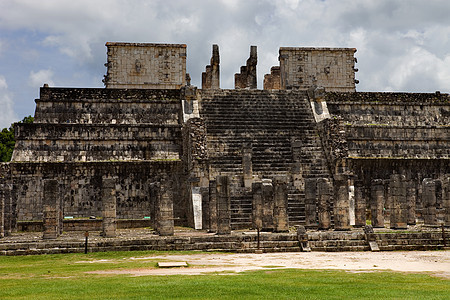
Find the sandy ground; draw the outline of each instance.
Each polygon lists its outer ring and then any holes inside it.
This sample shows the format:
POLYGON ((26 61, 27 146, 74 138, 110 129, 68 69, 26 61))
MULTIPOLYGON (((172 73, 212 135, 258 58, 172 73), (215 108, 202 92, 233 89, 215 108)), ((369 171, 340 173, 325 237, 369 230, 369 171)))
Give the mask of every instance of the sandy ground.
POLYGON ((171 262, 187 262, 190 267, 178 268, 152 268, 109 270, 89 272, 99 274, 127 274, 133 276, 160 275, 193 275, 217 273, 222 274, 237 274, 243 271, 280 268, 315 269, 332 269, 347 270, 353 272, 363 272, 381 270, 389 270, 403 272, 424 273, 450 279, 450 251, 401 251, 399 252, 340 252, 332 253, 326 252, 247 254, 212 254, 204 253, 184 255, 172 255, 141 257, 132 259, 171 262))

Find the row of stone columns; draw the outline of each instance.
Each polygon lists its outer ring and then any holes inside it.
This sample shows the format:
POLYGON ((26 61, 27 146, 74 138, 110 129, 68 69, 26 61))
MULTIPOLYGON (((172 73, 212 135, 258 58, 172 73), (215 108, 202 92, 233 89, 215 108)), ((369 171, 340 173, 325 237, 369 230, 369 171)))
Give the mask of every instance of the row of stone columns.
MULTIPOLYGON (((371 182, 370 206, 371 212, 371 221, 373 227, 385 227, 385 214, 384 210, 387 205, 387 199, 390 199, 390 217, 389 215, 390 228, 397 229, 406 229, 408 225, 412 225, 416 223, 416 207, 417 189, 414 182, 406 180, 404 175, 394 174, 389 178, 388 189, 386 194, 384 182, 382 179, 376 179, 371 182)), ((436 187, 437 180, 426 178, 422 182, 422 217, 425 225, 438 225, 437 214, 436 187)), ((447 176, 442 183, 442 194, 444 214, 444 224, 450 227, 450 196, 449 191, 450 187, 450 177, 447 176)))
POLYGON ((252 205, 253 209, 253 226, 261 230, 281 232, 288 230, 287 198, 287 177, 279 176, 272 179, 263 179, 262 182, 256 182, 252 184, 253 197, 253 201, 252 205))
MULTIPOLYGON (((52 179, 44 180, 43 215, 43 239, 55 239, 62 233, 63 227, 63 206, 59 191, 59 184, 57 180, 52 179)), ((161 235, 173 235, 174 231, 173 204, 173 194, 172 187, 167 180, 157 183, 153 188, 153 193, 155 202, 154 225, 156 231, 161 235)), ((102 180, 102 188, 101 192, 102 202, 102 230, 101 235, 105 237, 115 237, 117 228, 117 213, 116 209, 117 205, 116 188, 116 178, 104 177, 102 180)))

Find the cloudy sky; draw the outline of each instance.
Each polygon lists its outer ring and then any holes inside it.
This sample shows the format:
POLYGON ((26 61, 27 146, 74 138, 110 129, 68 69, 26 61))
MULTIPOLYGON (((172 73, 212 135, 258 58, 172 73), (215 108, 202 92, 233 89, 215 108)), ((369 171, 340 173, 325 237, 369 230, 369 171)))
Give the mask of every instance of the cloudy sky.
POLYGON ((262 86, 263 75, 269 72, 270 66, 278 65, 278 50, 279 46, 357 47, 358 91, 369 91, 450 92, 450 0, 288 0, 132 0, 0 0, 0 107, 0 128, 7 127, 12 122, 20 120, 25 116, 34 114, 34 99, 39 97, 39 87, 48 82, 50 86, 73 87, 104 87, 101 81, 105 72, 106 52, 105 41, 167 43, 185 43, 188 47, 188 69, 194 85, 200 86, 202 72, 210 60, 212 44, 219 44, 221 60, 221 88, 233 88, 233 76, 248 58, 250 45, 258 45, 258 87, 262 86))

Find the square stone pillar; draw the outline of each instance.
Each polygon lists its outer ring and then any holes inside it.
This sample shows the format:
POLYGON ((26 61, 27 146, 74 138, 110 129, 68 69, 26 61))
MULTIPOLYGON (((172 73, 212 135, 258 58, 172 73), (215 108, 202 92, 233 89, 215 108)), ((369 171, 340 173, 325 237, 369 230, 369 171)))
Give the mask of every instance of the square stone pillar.
POLYGON ((448 227, 450 227, 450 174, 447 174, 444 178, 443 182, 442 183, 442 195, 443 199, 444 217, 444 225, 448 227))
POLYGON ((44 179, 43 208, 43 239, 55 239, 60 235, 61 231, 61 202, 59 198, 59 190, 58 181, 53 179, 44 179))
POLYGON ((252 165, 252 150, 251 145, 247 145, 243 148, 242 163, 243 172, 244 184, 245 188, 249 188, 248 189, 252 187, 253 178, 252 165))
POLYGON ((273 187, 272 180, 270 179, 263 179, 262 182, 262 201, 263 205, 262 230, 265 231, 273 231, 274 229, 273 213, 274 211, 273 192, 273 187))
POLYGON ((380 228, 384 227, 384 218, 383 213, 385 198, 383 180, 379 179, 374 179, 376 180, 372 180, 371 187, 371 199, 370 203, 371 213, 371 219, 372 227, 376 228, 380 228))
POLYGON ((5 194, 6 184, 2 183, 0 183, 0 238, 2 238, 6 236, 5 231, 5 194))
POLYGON ((406 183, 407 185, 407 193, 406 197, 407 201, 407 211, 408 209, 407 218, 407 224, 410 225, 415 225, 416 223, 416 211, 417 191, 417 187, 415 181, 411 180, 406 183))
POLYGON ((173 193, 171 189, 171 185, 166 180, 162 180, 159 185, 156 192, 156 228, 157 232, 162 236, 169 236, 174 234, 174 229, 173 206, 173 193))
POLYGON ((192 213, 193 211, 193 225, 194 229, 198 230, 203 229, 203 219, 202 221, 203 216, 202 209, 203 211, 202 200, 202 195, 200 187, 196 186, 192 186, 191 189, 192 213))
POLYGON ((349 194, 348 175, 335 175, 334 186, 335 203, 334 206, 334 224, 335 230, 350 230, 349 217, 349 194))
POLYGON ((273 215, 274 221, 274 230, 277 232, 284 232, 289 230, 288 221, 287 206, 288 202, 287 191, 287 178, 284 176, 278 176, 274 178, 274 211, 273 215))
POLYGON ((218 227, 217 234, 231 234, 231 224, 230 205, 229 184, 229 180, 228 176, 224 176, 220 175, 221 176, 217 176, 216 182, 217 188, 217 205, 218 223, 218 227))
POLYGON ((15 203, 12 191, 12 185, 5 180, 4 183, 0 184, 0 222, 1 226, 0 231, 0 237, 3 237, 11 235, 11 233, 17 231, 17 222, 16 203, 15 203))
POLYGON ((320 178, 317 180, 318 212, 318 228, 326 230, 330 229, 331 225, 331 202, 333 198, 333 191, 332 186, 328 178, 320 178))
POLYGON ((202 202, 202 228, 207 230, 211 230, 210 210, 210 202, 209 191, 209 187, 202 187, 201 186, 200 191, 202 202))
POLYGON ((317 228, 318 224, 317 223, 317 208, 316 204, 317 194, 317 178, 306 178, 305 181, 305 228, 317 228))
POLYGON ((260 182, 256 182, 252 184, 252 222, 253 228, 260 229, 262 229, 263 225, 263 202, 262 187, 262 183, 260 182))
POLYGON ((423 214, 424 224, 429 225, 437 225, 436 208, 436 181, 430 178, 424 178, 422 184, 422 194, 423 210, 423 214))
POLYGON ((390 229, 407 229, 407 220, 408 212, 406 195, 407 191, 405 177, 404 175, 396 174, 391 175, 389 183, 389 196, 391 199, 390 222, 390 229))
POLYGON ((210 226, 209 230, 212 232, 218 232, 218 226, 217 197, 217 187, 216 180, 211 180, 209 183, 209 209, 210 219, 209 217, 210 222, 210 226))
POLYGON ((105 237, 115 237, 116 235, 117 224, 116 219, 116 199, 115 180, 112 178, 103 178, 102 181, 102 231, 101 235, 105 237))
POLYGON ((364 187, 361 181, 355 180, 354 187, 355 210, 355 227, 364 227, 366 224, 366 200, 364 196, 364 187))

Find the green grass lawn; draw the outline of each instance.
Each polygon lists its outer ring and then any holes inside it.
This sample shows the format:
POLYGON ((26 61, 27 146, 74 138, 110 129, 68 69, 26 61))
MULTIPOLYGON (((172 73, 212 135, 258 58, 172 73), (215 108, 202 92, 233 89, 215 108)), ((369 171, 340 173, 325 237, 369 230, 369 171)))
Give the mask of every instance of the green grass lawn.
POLYGON ((421 274, 406 274, 391 272, 350 273, 345 271, 319 270, 271 269, 230 275, 216 274, 183 276, 179 275, 163 276, 147 276, 135 277, 127 275, 101 275, 84 273, 88 271, 137 268, 156 268, 157 259, 131 260, 130 257, 140 257, 165 254, 180 254, 180 252, 150 252, 117 252, 34 256, 14 257, 0 257, 0 299, 171 299, 175 298, 192 299, 360 299, 450 299, 450 281, 421 274))

